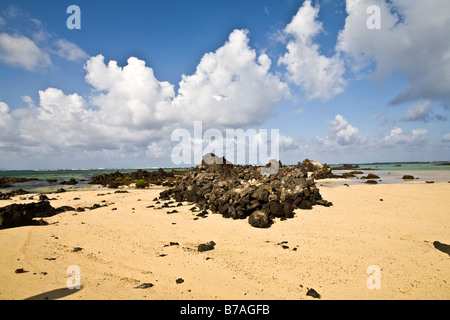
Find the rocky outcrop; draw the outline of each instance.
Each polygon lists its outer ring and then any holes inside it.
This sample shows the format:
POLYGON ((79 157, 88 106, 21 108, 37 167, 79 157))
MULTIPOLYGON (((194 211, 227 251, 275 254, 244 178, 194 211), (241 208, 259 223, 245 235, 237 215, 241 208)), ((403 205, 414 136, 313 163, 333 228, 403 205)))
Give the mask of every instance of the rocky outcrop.
POLYGON ((322 199, 318 189, 315 185, 313 178, 308 178, 307 172, 302 164, 294 166, 280 166, 277 173, 271 175, 261 174, 261 167, 245 165, 232 165, 224 160, 224 164, 203 164, 190 169, 176 186, 160 193, 160 199, 165 200, 172 198, 177 202, 187 201, 196 203, 201 210, 210 210, 214 213, 220 213, 224 218, 241 219, 250 217, 249 223, 254 226, 264 228, 269 226, 274 218, 293 218, 295 209, 311 209, 315 204, 326 205, 332 204, 322 199))
POLYGON ((333 178, 342 178, 342 176, 336 175, 332 173, 332 169, 327 164, 323 164, 319 162, 315 161, 312 161, 308 159, 305 159, 302 163, 298 163, 297 167, 303 168, 307 172, 311 173, 311 177, 316 180, 326 179, 333 178))
POLYGON ((73 185, 78 184, 78 180, 77 182, 74 178, 72 178, 68 181, 66 181, 64 180, 59 183, 62 185, 73 185))
POLYGON ((183 174, 183 171, 174 171, 176 170, 166 171, 160 167, 157 171, 148 171, 140 169, 134 172, 130 173, 122 173, 118 171, 112 173, 93 176, 89 184, 99 184, 105 187, 116 188, 134 183, 140 180, 144 180, 150 184, 161 185, 171 187, 180 181, 183 174))
POLYGON ((359 165, 344 164, 344 165, 337 167, 333 167, 333 170, 346 170, 359 169, 359 165))
POLYGON ((0 188, 6 188, 14 186, 11 184, 14 183, 20 183, 22 182, 35 181, 39 179, 35 178, 23 178, 5 177, 0 177, 0 188))
POLYGON ((0 207, 0 229, 4 229, 29 225, 40 225, 47 224, 41 219, 39 220, 35 218, 47 218, 66 211, 76 211, 73 207, 68 206, 64 206, 56 208, 52 207, 48 201, 41 201, 25 204, 12 204, 4 207, 0 207))
POLYGON ((23 189, 18 189, 5 193, 0 192, 0 200, 8 200, 12 197, 19 195, 21 195, 28 194, 29 192, 23 189))
POLYGON ((51 206, 49 202, 45 201, 40 201, 40 202, 25 204, 13 204, 0 208, 0 229, 10 228, 28 225, 32 225, 43 224, 39 221, 33 219, 36 218, 49 217, 57 213, 56 209, 51 206))

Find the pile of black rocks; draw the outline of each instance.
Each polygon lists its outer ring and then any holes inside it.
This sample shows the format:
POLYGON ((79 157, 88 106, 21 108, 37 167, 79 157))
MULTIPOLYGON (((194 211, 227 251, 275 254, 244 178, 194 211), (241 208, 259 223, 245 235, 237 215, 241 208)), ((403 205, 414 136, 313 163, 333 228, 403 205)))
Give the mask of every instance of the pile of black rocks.
MULTIPOLYGON (((274 218, 288 219, 293 218, 295 209, 310 209, 315 205, 332 206, 330 202, 323 200, 313 178, 308 176, 307 161, 293 166, 283 166, 278 162, 278 171, 273 174, 265 174, 264 167, 245 165, 234 165, 222 158, 218 158, 213 153, 206 156, 210 161, 203 161, 201 165, 190 169, 178 184, 171 188, 160 193, 160 199, 165 200, 172 198, 178 202, 186 201, 195 203, 203 210, 210 210, 214 213, 220 213, 224 218, 243 219, 249 217, 249 222, 253 227, 266 228, 272 224, 274 218), (215 156, 217 161, 211 161, 215 156)), ((326 167, 321 166, 319 170, 324 170, 332 174, 326 167)))

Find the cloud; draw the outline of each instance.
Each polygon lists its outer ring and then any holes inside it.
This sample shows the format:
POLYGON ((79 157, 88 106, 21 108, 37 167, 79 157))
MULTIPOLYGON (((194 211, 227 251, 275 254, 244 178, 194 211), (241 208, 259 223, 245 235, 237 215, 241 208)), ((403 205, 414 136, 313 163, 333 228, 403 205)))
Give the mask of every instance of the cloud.
POLYGON ((411 134, 405 134, 401 128, 395 127, 390 131, 389 135, 386 135, 382 141, 384 147, 395 147, 399 145, 406 145, 413 146, 422 145, 428 141, 428 130, 424 129, 415 129, 411 131, 411 134))
MULTIPOLYGON (((172 83, 157 80, 152 68, 138 58, 130 57, 125 66, 119 66, 116 61, 105 62, 103 55, 88 58, 84 67, 86 73, 85 80, 93 89, 89 96, 84 97, 76 93, 68 94, 59 89, 52 87, 39 91, 39 102, 35 104, 29 96, 21 97, 28 107, 14 110, 13 114, 17 119, 17 136, 13 139, 23 155, 52 155, 73 153, 85 157, 105 155, 115 151, 129 155, 160 157, 169 149, 171 132, 178 127, 192 128, 194 121, 203 121, 203 129, 216 128, 248 127, 265 121, 278 101, 290 94, 287 85, 269 71, 271 60, 264 54, 258 55, 248 44, 248 32, 244 30, 234 30, 224 45, 215 51, 205 54, 193 75, 183 76, 177 94, 172 83)), ((8 108, 2 105, 2 120, 12 116, 8 108)))
POLYGON ((283 31, 290 40, 287 45, 288 52, 278 60, 278 64, 286 66, 288 80, 301 88, 305 93, 309 100, 318 99, 326 101, 339 94, 345 91, 346 83, 344 76, 346 70, 342 59, 337 55, 330 58, 320 54, 319 45, 314 42, 315 37, 319 34, 324 31, 321 21, 317 21, 319 10, 319 6, 313 7, 310 0, 306 0, 292 20, 283 31))
POLYGON ((327 122, 332 125, 332 129, 330 131, 328 135, 323 141, 326 144, 336 144, 342 146, 352 145, 357 144, 362 144, 365 140, 360 133, 358 128, 350 124, 343 116, 338 114, 334 120, 328 120, 327 122))
POLYGON ((88 55, 80 48, 75 44, 65 39, 58 39, 55 41, 56 53, 57 55, 69 61, 74 61, 83 62, 87 59, 88 55))
POLYGON ((408 111, 406 115, 402 117, 402 121, 408 122, 411 121, 426 121, 429 119, 430 115, 431 102, 430 101, 426 101, 423 103, 419 103, 412 106, 408 111))
POLYGON ((84 62, 88 56, 79 46, 65 39, 59 37, 54 33, 48 31, 44 26, 41 21, 32 16, 30 13, 16 6, 10 5, 0 13, 0 25, 3 31, 0 35, 0 61, 10 66, 24 69, 30 71, 46 70, 53 65, 52 58, 56 55, 68 61, 79 62, 84 62))
POLYGON ((0 36, 0 61, 8 65, 25 69, 29 71, 34 71, 40 69, 44 69, 52 65, 52 63, 49 55, 38 47, 35 42, 25 36, 17 35, 10 35, 3 32, 0 36))
POLYGON ((9 113, 9 106, 5 103, 0 101, 0 133, 3 133, 7 131, 11 126, 13 122, 13 120, 10 114, 9 113))
POLYGON ((398 0, 347 0, 346 7, 348 15, 345 22, 345 28, 339 33, 337 48, 346 58, 348 64, 355 73, 366 72, 376 79, 382 81, 386 80, 393 74, 402 76, 407 83, 403 91, 391 100, 391 104, 395 105, 419 99, 440 100, 444 102, 450 101, 450 50, 450 14, 450 2, 446 0, 420 1, 398 0), (378 5, 381 10, 381 30, 370 30, 365 26, 369 15, 365 12, 370 5, 378 5))
POLYGON ((416 104, 411 107, 406 114, 401 119, 401 121, 406 122, 420 121, 424 122, 433 121, 431 120, 440 121, 447 121, 447 115, 442 115, 434 114, 431 109, 431 105, 432 105, 431 101, 424 101, 426 102, 416 104))
POLYGON ((445 134, 442 138, 442 141, 446 142, 450 142, 450 133, 445 134))
POLYGON ((126 66, 122 67, 118 66, 116 61, 110 61, 106 66, 103 55, 89 58, 85 66, 86 73, 85 81, 94 87, 95 93, 89 98, 92 105, 98 107, 104 121, 114 126, 121 126, 145 129, 157 129, 162 127, 166 121, 175 116, 171 109, 171 102, 175 95, 173 85, 167 82, 161 82, 156 79, 152 68, 146 66, 145 62, 134 57, 129 58, 126 66))
POLYGON ((221 47, 214 52, 210 52, 204 55, 198 65, 194 74, 189 76, 183 75, 177 95, 172 102, 179 116, 178 121, 191 126, 194 120, 202 120, 206 126, 224 128, 237 128, 260 124, 267 119, 273 108, 280 100, 288 97, 289 91, 287 85, 269 71, 272 62, 266 54, 257 55, 256 51, 249 47, 248 30, 234 30, 229 36, 228 41, 221 47))

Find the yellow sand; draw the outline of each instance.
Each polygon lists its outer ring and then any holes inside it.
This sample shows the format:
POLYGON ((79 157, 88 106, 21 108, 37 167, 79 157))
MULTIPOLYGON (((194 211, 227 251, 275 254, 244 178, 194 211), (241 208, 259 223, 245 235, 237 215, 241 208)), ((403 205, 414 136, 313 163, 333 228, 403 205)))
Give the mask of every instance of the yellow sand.
MULTIPOLYGON (((95 203, 109 205, 98 209, 77 213, 70 211, 46 219, 50 226, 30 226, 0 230, 0 299, 196 299, 314 299, 306 295, 308 288, 313 288, 325 299, 450 299, 450 256, 434 248, 433 241, 450 244, 450 208, 449 203, 450 183, 433 184, 416 183, 412 184, 346 186, 320 189, 324 198, 335 205, 329 208, 318 206, 308 211, 297 210, 294 218, 286 221, 277 220, 269 229, 252 228, 246 220, 223 219, 220 214, 209 214, 207 218, 197 218, 189 209, 193 205, 185 203, 182 207, 159 209, 146 208, 163 189, 158 187, 142 190, 130 190, 124 194, 115 194, 113 190, 75 191, 49 196, 59 198, 50 202, 55 207, 66 205, 77 207, 91 206, 95 203), (82 289, 67 290, 68 268, 74 265, 79 267, 82 289), (380 268, 380 290, 367 288, 367 278, 374 276, 365 272, 372 264, 380 268), (214 241, 216 245, 213 251, 197 252, 198 244, 214 241), (134 289, 145 282, 154 286, 146 289, 134 289), (19 267, 29 272, 14 273, 19 267), (78 252, 72 252, 75 247, 83 248, 78 252), (175 209, 178 213, 166 214, 175 209), (184 279, 182 283, 175 282, 180 278, 184 279), (168 245, 176 241, 180 245, 168 245)), ((16 197, 11 201, 1 201, 0 205, 31 202, 16 197)))

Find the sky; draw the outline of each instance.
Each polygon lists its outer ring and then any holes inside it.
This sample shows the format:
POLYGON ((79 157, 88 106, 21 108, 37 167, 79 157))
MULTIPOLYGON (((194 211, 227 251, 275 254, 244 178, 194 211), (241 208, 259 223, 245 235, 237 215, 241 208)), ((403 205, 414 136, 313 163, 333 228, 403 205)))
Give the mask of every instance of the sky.
MULTIPOLYGON (((227 156, 225 145, 237 145, 239 140, 226 137, 227 132, 240 130, 248 134, 243 145, 249 154, 252 146, 279 141, 276 154, 283 164, 296 164, 306 158, 330 164, 414 161, 449 161, 450 154, 450 0, 304 0, 152 1, 136 0, 98 1, 2 0, 0 4, 0 169, 140 168, 186 166, 195 165, 195 156, 191 157, 192 163, 177 163, 174 151, 186 146, 227 156), (67 10, 75 4, 80 11, 67 10), (201 123, 201 135, 195 135, 201 123), (177 136, 180 131, 191 134, 177 136)), ((258 157, 262 165, 266 157, 258 157)))

